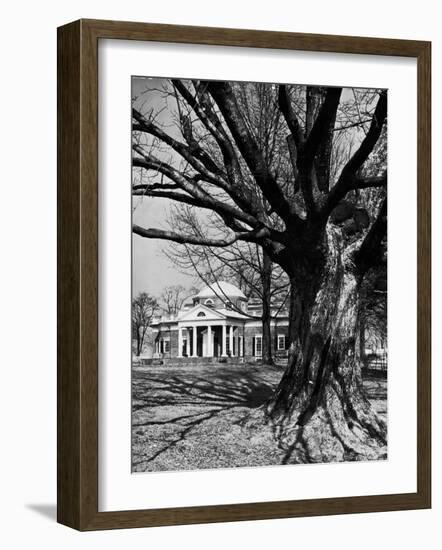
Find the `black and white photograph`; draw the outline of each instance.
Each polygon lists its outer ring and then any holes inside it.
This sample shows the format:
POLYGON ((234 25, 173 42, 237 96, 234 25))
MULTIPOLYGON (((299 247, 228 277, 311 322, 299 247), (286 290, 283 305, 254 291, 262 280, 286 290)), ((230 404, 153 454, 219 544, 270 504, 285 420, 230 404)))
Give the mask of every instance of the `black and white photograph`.
POLYGON ((202 0, 157 2, 84 0, 58 2, 22 0, 3 4, 2 57, 2 247, 1 298, 2 536, 5 549, 79 550, 149 548, 156 550, 269 550, 292 543, 304 550, 374 550, 434 550, 442 526, 442 400, 437 389, 442 387, 442 245, 442 158, 442 106, 442 37, 438 4, 429 0, 402 5, 372 0, 361 9, 349 0, 262 3, 231 0, 213 6, 202 0))
POLYGON ((131 447, 132 473, 366 461, 388 460, 387 411, 388 346, 387 333, 387 90, 288 83, 210 81, 133 75, 131 87, 132 221, 132 405, 131 447))

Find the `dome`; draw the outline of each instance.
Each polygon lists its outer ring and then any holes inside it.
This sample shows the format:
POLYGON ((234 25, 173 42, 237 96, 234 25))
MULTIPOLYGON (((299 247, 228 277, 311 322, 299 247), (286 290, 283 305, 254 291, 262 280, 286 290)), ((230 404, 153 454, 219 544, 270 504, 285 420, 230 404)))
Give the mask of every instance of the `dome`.
POLYGON ((227 298, 239 298, 244 300, 248 300, 247 299, 243 292, 236 286, 223 281, 219 281, 207 286, 202 289, 195 297, 196 298, 203 299, 207 298, 218 297, 222 299, 227 298))

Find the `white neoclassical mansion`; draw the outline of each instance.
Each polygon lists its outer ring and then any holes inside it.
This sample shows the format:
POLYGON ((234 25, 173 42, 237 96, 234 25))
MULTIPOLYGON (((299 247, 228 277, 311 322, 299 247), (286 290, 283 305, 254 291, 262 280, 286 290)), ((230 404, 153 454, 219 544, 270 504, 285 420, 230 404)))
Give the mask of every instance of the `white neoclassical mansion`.
MULTIPOLYGON (((262 356, 262 333, 261 306, 259 300, 248 300, 242 291, 230 283, 220 281, 204 287, 198 294, 185 300, 181 309, 176 316, 156 318, 152 326, 154 333, 153 359, 190 361, 200 357, 212 360, 225 358, 258 359, 262 356)), ((282 310, 278 313, 272 312, 271 330, 273 353, 284 357, 287 353, 287 339, 288 321, 287 310, 282 310)))

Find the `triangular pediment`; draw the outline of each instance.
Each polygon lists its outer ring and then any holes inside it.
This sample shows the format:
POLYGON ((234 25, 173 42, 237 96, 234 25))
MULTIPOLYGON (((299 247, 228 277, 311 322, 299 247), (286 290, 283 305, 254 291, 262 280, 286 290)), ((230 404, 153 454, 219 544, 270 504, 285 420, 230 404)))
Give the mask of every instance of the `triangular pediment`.
POLYGON ((206 306, 202 304, 198 304, 188 311, 182 313, 178 316, 177 321, 192 321, 213 320, 217 320, 226 319, 226 315, 212 308, 206 306))

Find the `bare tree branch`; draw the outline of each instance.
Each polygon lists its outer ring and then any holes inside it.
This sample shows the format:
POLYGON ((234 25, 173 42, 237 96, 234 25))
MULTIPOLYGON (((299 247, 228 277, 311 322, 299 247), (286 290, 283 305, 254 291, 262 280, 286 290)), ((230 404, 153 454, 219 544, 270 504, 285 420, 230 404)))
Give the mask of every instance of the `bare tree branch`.
POLYGON ((257 184, 262 191, 266 199, 272 207, 275 212, 285 219, 295 216, 291 209, 289 204, 275 179, 274 174, 271 173, 265 162, 253 137, 245 124, 231 86, 228 82, 208 82, 208 89, 218 106, 229 128, 242 155, 255 179, 257 184))
MULTIPOLYGON (((163 174, 176 183, 177 186, 188 193, 193 197, 193 201, 184 198, 183 202, 204 208, 211 209, 223 216, 227 216, 235 218, 253 227, 257 227, 258 222, 255 218, 241 210, 231 205, 227 201, 223 202, 216 200, 212 194, 210 194, 197 184, 195 179, 187 178, 181 173, 168 164, 144 153, 142 147, 134 145, 134 149, 142 158, 136 156, 133 160, 133 166, 143 168, 147 170, 156 170, 163 174)), ((149 187, 149 185, 145 185, 145 195, 151 194, 154 190, 149 187)), ((142 186, 138 184, 136 195, 142 186)), ((178 200, 179 196, 169 197, 178 200)))
POLYGON ((133 232, 143 237, 167 240, 183 244, 200 245, 214 247, 227 247, 239 240, 245 241, 258 242, 264 238, 269 236, 269 232, 266 228, 262 228, 256 231, 250 231, 234 234, 231 238, 221 239, 212 239, 204 237, 199 237, 192 235, 185 235, 155 228, 143 228, 135 224, 133 226, 133 232))
MULTIPOLYGON (((207 181, 222 188, 226 188, 226 183, 222 176, 222 171, 209 156, 201 154, 201 149, 199 155, 195 155, 195 150, 176 140, 151 121, 145 118, 137 109, 133 108, 132 113, 134 118, 138 124, 138 131, 145 132, 159 139, 173 149, 181 156, 207 181)), ((134 150, 138 151, 134 145, 134 150)))
POLYGON ((328 88, 325 97, 324 101, 321 106, 318 114, 311 130, 306 140, 302 162, 309 166, 312 164, 315 156, 321 143, 328 134, 331 124, 334 124, 341 94, 343 88, 328 88))
POLYGON ((287 87, 286 85, 280 85, 278 88, 278 104, 291 133, 294 139, 294 144, 298 149, 300 145, 304 140, 304 136, 296 115, 292 107, 287 87))

